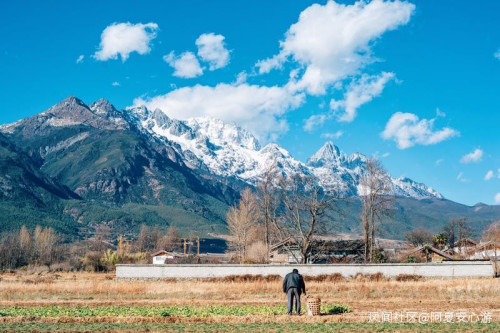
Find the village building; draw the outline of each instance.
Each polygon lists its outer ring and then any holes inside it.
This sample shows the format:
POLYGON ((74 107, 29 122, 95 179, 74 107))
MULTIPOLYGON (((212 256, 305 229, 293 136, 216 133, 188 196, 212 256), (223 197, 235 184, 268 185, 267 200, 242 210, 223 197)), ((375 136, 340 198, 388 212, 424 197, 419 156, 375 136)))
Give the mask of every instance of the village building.
MULTIPOLYGON (((362 262, 363 258, 363 241, 358 239, 350 240, 337 240, 315 239, 311 252, 308 257, 307 263, 325 264, 334 263, 347 263, 362 262)), ((302 260, 302 255, 299 247, 295 241, 291 238, 271 246, 269 259, 270 263, 289 264, 299 264, 302 260)))
POLYGON ((156 265, 164 264, 169 263, 166 261, 171 260, 172 260, 180 255, 177 254, 172 252, 168 252, 164 250, 162 250, 152 254, 152 263, 156 265))
POLYGON ((468 238, 464 238, 454 243, 453 252, 460 258, 467 258, 473 255, 476 251, 476 247, 478 243, 468 238))
POLYGON ((427 245, 420 246, 416 249, 410 252, 405 255, 405 259, 408 260, 412 258, 419 262, 440 262, 448 260, 455 260, 454 256, 450 254, 445 251, 440 250, 430 245, 426 244, 427 245))
POLYGON ((480 243, 475 246, 474 252, 467 258, 473 260, 491 260, 500 261, 500 242, 488 241, 489 242, 480 243))
POLYGON ((176 264, 188 263, 189 264, 196 264, 217 263, 215 264, 228 263, 229 261, 227 255, 223 253, 209 253, 191 254, 187 254, 175 252, 170 252, 162 250, 152 254, 152 261, 153 265, 176 264))

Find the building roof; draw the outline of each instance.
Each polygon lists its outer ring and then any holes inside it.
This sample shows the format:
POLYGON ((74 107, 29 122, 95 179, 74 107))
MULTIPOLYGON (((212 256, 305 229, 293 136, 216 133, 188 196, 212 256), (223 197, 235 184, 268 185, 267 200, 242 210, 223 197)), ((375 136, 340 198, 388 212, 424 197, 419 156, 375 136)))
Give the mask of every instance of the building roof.
POLYGON ((155 253, 151 255, 154 257, 157 256, 177 256, 179 255, 174 252, 168 252, 164 250, 161 250, 155 253))
POLYGON ((449 254, 438 249, 430 245, 426 244, 427 245, 420 246, 416 249, 415 250, 408 253, 407 256, 418 252, 422 252, 425 250, 430 251, 437 254, 442 257, 450 260, 454 260, 453 256, 449 255, 449 254))
POLYGON ((492 249, 490 248, 495 248, 500 249, 500 242, 491 241, 487 241, 489 242, 480 243, 476 245, 476 249, 479 250, 483 250, 487 248, 492 249))
MULTIPOLYGON (((331 240, 319 238, 315 238, 314 241, 322 247, 326 247, 329 250, 335 250, 350 251, 357 250, 362 248, 364 243, 362 239, 353 239, 345 240, 339 239, 335 240, 331 240)), ((288 238, 283 241, 275 244, 270 247, 271 251, 277 250, 287 244, 291 243, 292 246, 296 242, 292 238, 288 238)))
POLYGON ((454 246, 456 247, 460 245, 459 244, 460 242, 462 246, 470 245, 474 246, 478 243, 468 238, 464 238, 459 242, 460 241, 455 242, 454 246))

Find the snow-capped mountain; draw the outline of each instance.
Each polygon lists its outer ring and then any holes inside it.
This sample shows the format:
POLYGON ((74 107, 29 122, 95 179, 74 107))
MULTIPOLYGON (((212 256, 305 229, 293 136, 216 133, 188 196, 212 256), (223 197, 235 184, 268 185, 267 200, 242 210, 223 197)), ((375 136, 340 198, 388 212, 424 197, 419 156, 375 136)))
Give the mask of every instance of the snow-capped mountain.
MULTIPOLYGON (((323 147, 308 160, 307 164, 317 178, 320 185, 328 192, 337 192, 347 196, 358 195, 360 189, 359 184, 360 178, 366 169, 368 158, 360 153, 356 153, 349 155, 343 153, 331 142, 326 142, 323 147)), ((394 192, 398 196, 416 198, 420 199, 429 197, 440 198, 444 198, 441 194, 421 183, 416 182, 408 178, 395 178, 391 177, 394 192)))
MULTIPOLYGON (((138 127, 142 128, 150 134, 173 145, 188 167, 205 171, 221 177, 235 177, 249 184, 256 184, 259 179, 270 166, 275 162, 283 175, 297 174, 314 176, 319 185, 328 193, 335 193, 344 197, 354 196, 358 195, 359 180, 365 169, 368 158, 360 153, 347 155, 331 142, 327 142, 305 163, 294 159, 288 151, 276 144, 270 143, 262 148, 256 137, 244 129, 234 124, 229 124, 217 119, 207 117, 193 118, 183 121, 170 118, 160 110, 151 111, 144 107, 127 109, 130 118, 135 120, 138 127)), ((419 183, 407 178, 391 178, 395 193, 399 196, 420 199, 429 197, 442 198, 441 194, 423 184, 419 183)))

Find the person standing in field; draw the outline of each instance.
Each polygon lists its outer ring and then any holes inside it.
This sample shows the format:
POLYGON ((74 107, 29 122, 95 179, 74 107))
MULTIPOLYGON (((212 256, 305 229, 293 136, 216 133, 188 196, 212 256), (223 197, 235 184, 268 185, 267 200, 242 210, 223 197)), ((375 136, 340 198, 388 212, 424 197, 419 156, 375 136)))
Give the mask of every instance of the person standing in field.
POLYGON ((293 271, 287 274, 283 280, 283 292, 287 294, 288 302, 287 314, 292 316, 293 304, 295 299, 295 307, 297 315, 300 315, 301 309, 301 305, 300 298, 302 291, 306 296, 305 283, 303 277, 299 274, 297 269, 293 269, 293 271))

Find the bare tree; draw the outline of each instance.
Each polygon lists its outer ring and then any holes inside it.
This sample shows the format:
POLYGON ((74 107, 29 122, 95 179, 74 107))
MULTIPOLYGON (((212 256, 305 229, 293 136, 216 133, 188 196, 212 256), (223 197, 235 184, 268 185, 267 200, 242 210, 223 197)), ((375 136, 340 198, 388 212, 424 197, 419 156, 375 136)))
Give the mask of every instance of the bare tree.
POLYGON ((382 216, 390 211, 394 199, 391 179, 381 164, 379 160, 372 158, 367 161, 365 173, 360 178, 361 193, 360 194, 363 206, 362 215, 362 221, 364 237, 364 254, 365 262, 372 261, 374 253, 376 229, 376 222, 380 220, 382 216))
POLYGON ((248 259, 255 263, 266 263, 268 260, 268 251, 265 243, 261 241, 258 241, 251 243, 249 247, 248 246, 247 255, 248 259))
POLYGON ((1 235, 0 242, 0 269, 12 269, 17 267, 19 263, 20 256, 18 235, 12 232, 13 233, 5 233, 1 235))
POLYGON ((150 230, 148 226, 144 224, 143 223, 140 227, 140 231, 136 241, 136 250, 140 252, 146 252, 151 246, 151 234, 150 230))
POLYGON ((448 225, 443 228, 443 234, 444 234, 447 241, 447 244, 450 249, 453 249, 455 245, 456 239, 456 221, 453 219, 451 219, 448 225))
POLYGON ((433 238, 432 234, 427 230, 423 228, 417 228, 405 234, 405 238, 411 243, 415 246, 423 245, 425 244, 429 244, 432 242, 433 238))
POLYGON ((461 256, 465 254, 462 249, 463 245, 463 241, 468 238, 472 237, 473 231, 471 227, 469 225, 466 218, 458 218, 460 219, 456 219, 457 231, 458 245, 458 249, 461 256))
POLYGON ((157 244, 157 249, 160 250, 165 250, 170 251, 174 250, 177 246, 179 244, 180 238, 177 228, 171 225, 168 229, 166 234, 158 239, 157 244))
POLYGON ((500 242, 500 220, 496 222, 492 223, 488 228, 483 234, 483 239, 487 241, 500 242))
POLYGON ((90 240, 90 244, 91 250, 100 252, 104 252, 106 249, 110 247, 111 241, 111 230, 109 226, 103 223, 96 225, 93 237, 90 240))
POLYGON ((238 253, 239 258, 241 263, 245 260, 247 255, 247 250, 252 232, 257 227, 260 217, 260 213, 255 194, 254 195, 250 189, 246 189, 241 193, 241 198, 238 205, 231 207, 227 215, 227 224, 233 239, 230 243, 231 243, 238 253))
POLYGON ((44 265, 50 266, 56 258, 55 257, 55 253, 56 247, 59 237, 52 228, 48 227, 43 229, 39 226, 36 226, 34 234, 34 242, 36 246, 36 251, 38 259, 38 263, 44 265))
POLYGON ((326 234, 328 228, 332 221, 327 213, 333 208, 333 198, 328 198, 312 177, 296 175, 287 179, 283 179, 280 183, 280 187, 283 209, 283 214, 280 219, 274 222, 276 229, 288 252, 300 263, 307 263, 313 260, 315 249, 315 237, 326 234), (291 239, 293 244, 299 247, 300 257, 286 244, 286 239, 291 239))
POLYGON ((468 224, 466 218, 454 218, 456 219, 451 219, 449 225, 445 227, 443 233, 445 234, 448 241, 448 245, 452 250, 457 246, 459 256, 463 256, 464 254, 462 250, 463 241, 467 238, 471 237, 473 232, 472 228, 468 224))
POLYGON ((499 249, 500 245, 500 221, 496 221, 490 225, 483 235, 483 239, 488 242, 482 248, 485 257, 492 261, 494 268, 495 272, 495 276, 500 276, 500 268, 499 261, 500 253, 499 249))
POLYGON ((31 235, 27 228, 23 225, 20 230, 19 235, 19 252, 20 257, 21 265, 25 265, 29 263, 32 259, 33 255, 33 243, 31 235))
POLYGON ((277 197, 276 195, 277 191, 276 183, 278 179, 278 171, 276 162, 274 162, 266 169, 257 186, 257 195, 260 208, 262 215, 264 227, 264 241, 266 248, 268 261, 271 241, 271 229, 273 224, 276 219, 277 197))

